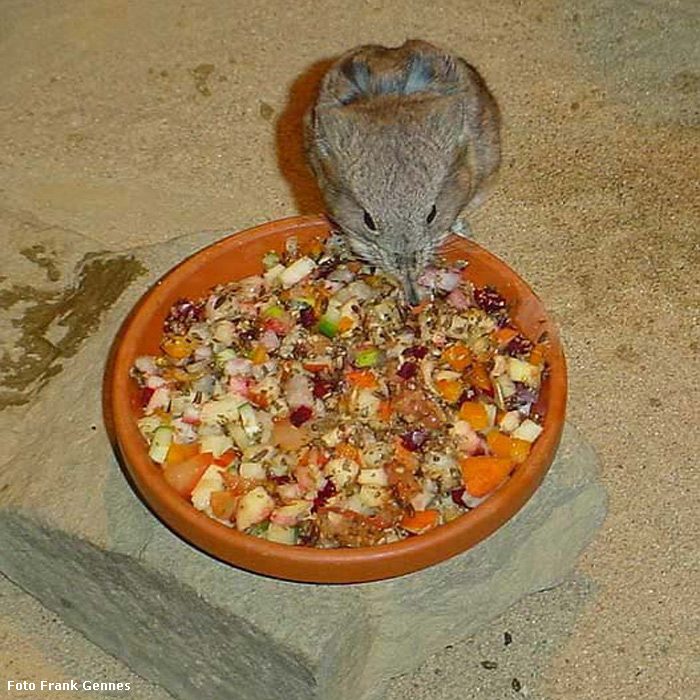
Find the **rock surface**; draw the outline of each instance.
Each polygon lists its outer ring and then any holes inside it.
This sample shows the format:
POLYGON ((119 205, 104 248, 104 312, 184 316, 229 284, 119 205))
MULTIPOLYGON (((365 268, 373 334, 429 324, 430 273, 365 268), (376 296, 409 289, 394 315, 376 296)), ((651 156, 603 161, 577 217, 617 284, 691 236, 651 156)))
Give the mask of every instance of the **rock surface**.
POLYGON ((61 257, 42 231, 28 231, 22 249, 42 254, 23 258, 44 270, 52 289, 44 293, 35 270, 16 267, 4 286, 18 291, 11 321, 30 347, 49 347, 41 360, 45 380, 14 387, 0 414, 0 428, 14 438, 16 453, 6 466, 0 499, 0 567, 8 576, 102 648, 125 661, 133 670, 184 700, 257 700, 332 698, 336 700, 367 700, 380 697, 385 680, 414 668, 440 647, 465 636, 528 593, 556 585, 567 575, 604 516, 606 497, 597 480, 596 456, 571 426, 567 426, 559 453, 546 480, 526 507, 489 539, 468 552, 432 568, 391 581, 349 586, 314 586, 272 580, 226 566, 187 545, 156 520, 132 492, 118 466, 102 426, 100 389, 105 359, 120 322, 145 288, 176 262, 220 236, 206 233, 120 254, 92 253, 79 237, 58 237, 64 247, 61 257), (69 264, 49 275, 46 259, 78 262, 73 273, 69 264), (50 323, 30 323, 28 319, 50 319, 50 323))

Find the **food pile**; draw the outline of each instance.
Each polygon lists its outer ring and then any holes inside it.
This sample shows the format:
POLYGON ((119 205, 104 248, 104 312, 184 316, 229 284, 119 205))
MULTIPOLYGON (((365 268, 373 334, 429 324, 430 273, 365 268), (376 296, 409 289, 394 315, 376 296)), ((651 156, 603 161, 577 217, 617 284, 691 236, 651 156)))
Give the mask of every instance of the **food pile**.
POLYGON ((348 257, 332 235, 325 243, 315 240, 303 253, 290 238, 283 252, 265 254, 261 274, 214 288, 206 298, 177 300, 165 322, 160 355, 138 357, 131 373, 141 388, 143 412, 138 425, 149 446, 150 459, 162 466, 164 479, 196 508, 231 528, 279 543, 325 548, 373 546, 415 536, 463 515, 500 486, 526 457, 543 429, 537 409, 540 388, 546 369, 546 337, 533 344, 510 323, 506 301, 492 287, 474 288, 464 275, 466 263, 428 268, 419 281, 425 298, 418 307, 406 307, 398 280, 348 257))

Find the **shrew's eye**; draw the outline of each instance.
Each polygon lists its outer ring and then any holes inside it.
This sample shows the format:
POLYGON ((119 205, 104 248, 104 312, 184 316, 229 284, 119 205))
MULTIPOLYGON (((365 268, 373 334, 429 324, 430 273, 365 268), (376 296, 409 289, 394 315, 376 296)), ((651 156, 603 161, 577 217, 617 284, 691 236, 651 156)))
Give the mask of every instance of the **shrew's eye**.
POLYGON ((376 231, 377 230, 376 225, 373 219, 370 214, 366 211, 364 211, 364 222, 367 227, 372 231, 376 231))
POLYGON ((433 222, 436 216, 437 212, 436 206, 434 204, 430 212, 427 217, 427 223, 430 224, 433 222))

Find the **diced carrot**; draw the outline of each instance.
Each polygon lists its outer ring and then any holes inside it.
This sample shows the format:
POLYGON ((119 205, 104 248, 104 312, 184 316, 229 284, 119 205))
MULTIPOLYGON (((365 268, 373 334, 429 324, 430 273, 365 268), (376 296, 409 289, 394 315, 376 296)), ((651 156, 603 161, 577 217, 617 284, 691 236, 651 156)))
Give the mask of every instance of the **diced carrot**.
POLYGON ((489 418, 485 406, 480 401, 466 401, 461 404, 459 411, 459 419, 468 422, 475 431, 483 430, 489 426, 489 418))
POLYGON ((463 384, 457 380, 443 379, 435 381, 435 386, 442 397, 447 401, 451 403, 454 403, 458 401, 463 392, 464 388, 463 384))
POLYGON ((474 362, 467 371, 466 376, 469 381, 478 389, 490 395, 494 392, 492 387, 488 372, 483 364, 478 362, 474 362))
POLYGON ((511 449, 510 456, 513 461, 517 464, 523 463, 530 453, 532 444, 530 442, 516 438, 510 438, 511 442, 511 449))
POLYGON ((512 461, 507 458, 488 456, 474 456, 460 460, 460 466, 465 487, 471 495, 478 498, 486 495, 501 484, 510 474, 514 466, 512 461))
POLYGON ((353 328, 355 324, 354 320, 352 318, 345 316, 340 318, 338 325, 338 332, 343 333, 353 328))
POLYGON ((184 461, 198 454, 200 450, 200 447, 198 443, 179 443, 171 442, 166 458, 165 464, 172 464, 184 461))
POLYGON ((309 462, 317 465, 321 467, 328 463, 330 458, 327 452, 323 447, 317 446, 312 446, 309 452, 309 462))
POLYGON ((393 410, 390 400, 381 400, 379 404, 378 411, 378 418, 383 422, 389 422, 391 418, 393 410))
POLYGON ((417 456, 405 448, 398 437, 395 443, 395 460, 402 466, 406 467, 412 472, 416 470, 418 466, 418 460, 417 456))
POLYGON ((269 355, 265 347, 261 344, 256 344, 251 353, 250 359, 253 364, 258 365, 265 363, 269 359, 269 355))
POLYGON ((181 495, 187 497, 191 495, 192 491, 205 471, 212 462, 213 458, 212 453, 199 453, 183 461, 173 463, 165 464, 163 470, 163 474, 165 481, 181 495))
POLYGON ((345 374, 345 377, 350 383, 359 388, 372 389, 378 388, 379 384, 373 372, 368 369, 364 369, 362 370, 350 371, 345 374))
POLYGON ((218 466, 226 467, 230 466, 232 462, 236 459, 237 455, 236 451, 232 449, 228 449, 219 456, 213 459, 213 463, 218 466))
POLYGON ((361 463, 361 453, 358 448, 348 443, 340 443, 334 448, 335 456, 349 459, 358 463, 361 463))
POLYGON ((246 395, 249 400, 254 404, 259 407, 264 409, 269 406, 269 402, 267 394, 263 391, 257 391, 253 389, 249 389, 246 395))
POLYGON ((461 343, 458 343, 444 350, 440 358, 445 361, 456 371, 461 372, 473 362, 473 355, 467 346, 461 343))
POLYGON ((518 335, 518 331, 516 329, 506 326, 500 328, 492 333, 491 337, 498 347, 504 347, 514 338, 518 335))
POLYGON ((309 465, 311 448, 307 447, 301 450, 297 459, 297 466, 304 466, 309 465))
POLYGON ((511 437, 497 430, 491 430, 487 437, 487 442, 492 455, 498 457, 507 458, 518 464, 522 463, 530 453, 531 443, 526 441, 511 437))
POLYGON ((321 358, 316 360, 310 360, 302 361, 302 365, 304 369, 312 373, 316 373, 328 370, 332 368, 332 362, 331 358, 321 358))
POLYGON ((538 366, 542 365, 545 362, 547 346, 543 343, 539 343, 534 346, 531 351, 528 360, 531 364, 538 366))
POLYGON ((236 507, 239 497, 232 491, 226 489, 221 491, 216 491, 211 493, 211 498, 210 503, 214 516, 222 520, 230 520, 235 512, 236 507))
POLYGON ((435 510, 416 511, 413 515, 406 515, 400 520, 399 525, 404 529, 414 534, 419 534, 431 529, 438 525, 439 521, 439 512, 435 510))
POLYGON ((167 339, 162 343, 161 347, 166 354, 175 359, 182 359, 190 356, 195 348, 195 343, 183 336, 177 336, 167 339))
POLYGON ((511 438, 507 435, 497 430, 491 430, 487 436, 487 442, 491 454, 497 457, 507 458, 511 458, 511 438))

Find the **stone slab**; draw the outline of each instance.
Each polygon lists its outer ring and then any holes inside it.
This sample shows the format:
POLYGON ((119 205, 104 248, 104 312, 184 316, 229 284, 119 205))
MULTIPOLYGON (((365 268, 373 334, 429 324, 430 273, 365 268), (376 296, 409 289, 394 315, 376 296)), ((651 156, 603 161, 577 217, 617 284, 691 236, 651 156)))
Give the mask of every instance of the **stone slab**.
POLYGON ((100 391, 105 358, 120 322, 146 287, 179 260, 224 234, 204 233, 155 246, 114 254, 91 251, 86 241, 67 232, 48 241, 44 230, 27 231, 24 249, 40 252, 35 270, 11 266, 0 287, 15 293, 7 315, 0 322, 14 329, 24 348, 47 348, 40 363, 43 380, 13 386, 0 405, 0 429, 10 447, 0 473, 0 569, 76 629, 145 678, 159 684, 181 700, 316 700, 373 700, 380 697, 385 680, 412 669, 440 647, 464 637, 530 592, 551 587, 564 580, 605 515, 606 495, 598 481, 596 457, 573 427, 567 425, 559 452, 545 482, 525 508, 494 535, 470 551, 427 570, 389 581, 346 586, 317 586, 272 580, 219 563, 182 541, 152 516, 130 489, 112 453, 102 425, 100 391), (49 277, 46 259, 55 261, 49 277))

